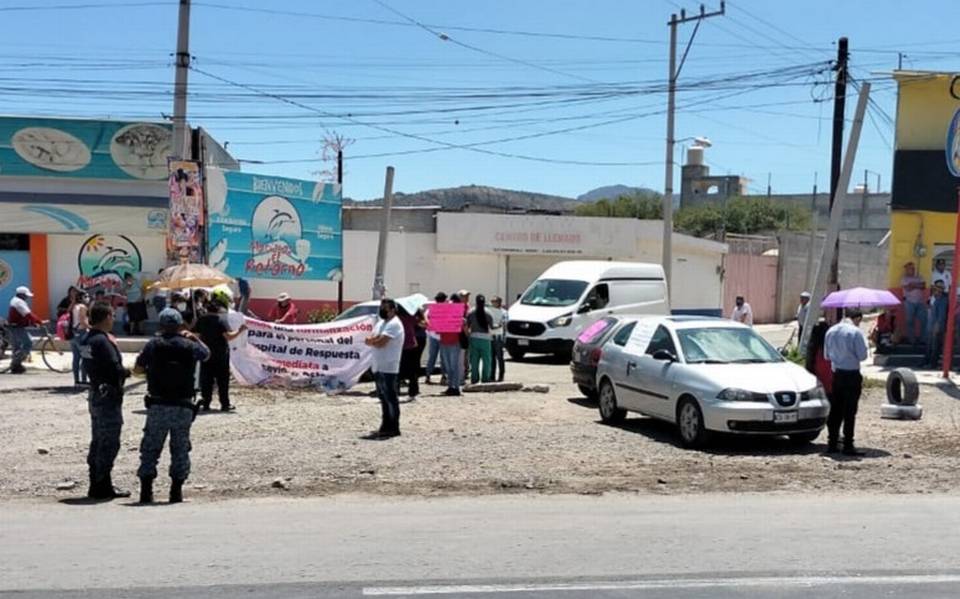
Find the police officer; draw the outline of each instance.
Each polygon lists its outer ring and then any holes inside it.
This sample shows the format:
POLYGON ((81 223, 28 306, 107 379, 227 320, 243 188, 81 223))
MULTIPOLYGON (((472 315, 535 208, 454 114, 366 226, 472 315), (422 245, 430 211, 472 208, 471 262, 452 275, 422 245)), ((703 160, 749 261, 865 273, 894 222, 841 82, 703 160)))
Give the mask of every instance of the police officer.
POLYGON ((194 395, 194 374, 197 362, 209 359, 209 349, 192 333, 184 329, 184 321, 179 311, 168 307, 159 314, 161 330, 158 336, 150 340, 137 358, 135 372, 139 374, 146 373, 148 390, 146 399, 147 417, 140 449, 141 464, 137 472, 141 482, 140 503, 153 503, 153 482, 157 475, 157 466, 168 432, 170 436, 171 465, 169 470, 172 481, 169 498, 170 503, 182 502, 182 487, 190 472, 190 427, 195 416, 194 395))
POLYGON ((129 373, 123 366, 120 352, 110 332, 114 324, 114 309, 106 302, 97 302, 90 309, 88 319, 89 331, 81 347, 83 366, 89 376, 90 386, 88 400, 92 426, 92 436, 88 456, 90 484, 88 496, 93 499, 108 499, 130 496, 130 492, 113 487, 111 474, 115 459, 120 448, 120 441, 123 422, 122 405, 124 382, 129 373))

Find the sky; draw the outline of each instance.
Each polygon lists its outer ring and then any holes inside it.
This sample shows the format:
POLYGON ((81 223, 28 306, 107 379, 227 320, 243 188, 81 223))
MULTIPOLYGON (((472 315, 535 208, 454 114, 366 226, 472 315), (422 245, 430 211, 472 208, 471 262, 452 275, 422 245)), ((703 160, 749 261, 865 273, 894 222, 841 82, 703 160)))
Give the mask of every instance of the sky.
MULTIPOLYGON (((195 0, 192 5, 188 120, 206 129, 252 172, 314 180, 333 165, 322 158, 323 139, 334 133, 353 141, 345 150, 344 196, 363 200, 382 196, 386 166, 396 167, 395 190, 406 192, 474 184, 574 197, 599 186, 618 184, 664 189, 668 21, 671 13, 699 11, 699 4, 667 0, 395 0, 309 1, 195 0)), ((713 174, 740 174, 750 179, 749 193, 766 194, 768 177, 773 193, 806 193, 817 177, 822 190, 829 179, 833 83, 831 65, 839 36, 849 37, 852 77, 875 86, 852 179, 862 181, 866 170, 871 189, 889 190, 897 90, 888 76, 902 57, 904 69, 960 71, 960 2, 949 0, 806 0, 802 2, 730 0, 725 15, 679 26, 679 54, 697 30, 678 79, 675 158, 680 162, 693 137, 707 137, 713 145, 704 154, 713 174)), ((171 114, 178 2, 174 0, 2 0, 0 6, 5 35, 0 40, 0 113, 161 120, 171 114)), ((847 104, 848 129, 853 114, 856 90, 851 88, 847 104)), ((719 9, 719 0, 705 3, 707 12, 719 9)))

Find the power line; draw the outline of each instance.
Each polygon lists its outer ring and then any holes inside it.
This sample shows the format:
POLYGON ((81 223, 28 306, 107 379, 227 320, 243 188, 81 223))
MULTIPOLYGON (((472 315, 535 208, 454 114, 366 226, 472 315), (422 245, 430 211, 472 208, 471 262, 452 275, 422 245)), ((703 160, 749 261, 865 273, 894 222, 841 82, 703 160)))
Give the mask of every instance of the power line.
POLYGON ((53 5, 25 5, 0 7, 0 12, 29 12, 43 11, 97 9, 108 8, 112 9, 121 8, 129 8, 155 6, 171 6, 170 2, 155 1, 108 3, 63 4, 53 5))

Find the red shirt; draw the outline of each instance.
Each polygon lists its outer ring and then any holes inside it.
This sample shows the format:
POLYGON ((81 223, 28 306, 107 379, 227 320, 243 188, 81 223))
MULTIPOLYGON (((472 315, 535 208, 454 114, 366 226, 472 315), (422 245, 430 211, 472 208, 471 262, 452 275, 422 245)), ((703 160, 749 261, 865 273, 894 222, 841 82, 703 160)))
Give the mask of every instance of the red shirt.
POLYGON ((279 303, 274 305, 271 309, 268 315, 268 321, 269 321, 281 324, 296 324, 298 319, 298 310, 295 304, 291 301, 289 301, 285 309, 280 306, 279 303))
POLYGON ((825 357, 822 349, 816 352, 814 364, 815 375, 826 391, 828 395, 832 392, 833 373, 831 364, 825 357))
POLYGON ((19 312, 15 307, 11 306, 8 313, 8 321, 11 326, 18 327, 24 327, 41 325, 42 321, 33 314, 32 311, 24 315, 19 312))
MULTIPOLYGON (((451 333, 439 333, 441 345, 458 345, 460 333, 458 332, 451 333)), ((464 313, 465 315, 467 311, 467 305, 463 303, 464 313)))

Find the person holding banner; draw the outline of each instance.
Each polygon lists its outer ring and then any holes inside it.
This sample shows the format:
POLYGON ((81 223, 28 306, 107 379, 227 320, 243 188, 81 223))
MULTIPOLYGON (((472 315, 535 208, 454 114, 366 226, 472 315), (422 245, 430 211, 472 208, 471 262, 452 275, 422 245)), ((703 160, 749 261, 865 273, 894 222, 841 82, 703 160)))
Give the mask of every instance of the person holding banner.
POLYGON ((464 317, 466 309, 458 294, 452 294, 448 304, 435 304, 429 309, 430 329, 439 334, 440 340, 440 354, 442 370, 447 382, 447 388, 444 394, 448 396, 459 396, 464 372, 461 353, 460 337, 464 329, 464 317))
POLYGON ((403 325, 398 317, 396 303, 391 299, 383 299, 380 304, 379 319, 374 328, 373 335, 365 339, 365 344, 373 348, 373 369, 377 393, 381 403, 382 419, 380 429, 363 437, 372 440, 384 440, 400 435, 400 410, 398 394, 398 377, 405 338, 403 325))
MULTIPOLYGON (((429 326, 430 314, 430 307, 428 306, 425 317, 427 325, 427 344, 428 356, 426 366, 426 373, 425 384, 431 384, 431 377, 435 369, 440 350, 440 335, 429 326)), ((434 299, 435 304, 444 304, 447 300, 447 294, 441 291, 437 293, 434 299)))

